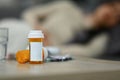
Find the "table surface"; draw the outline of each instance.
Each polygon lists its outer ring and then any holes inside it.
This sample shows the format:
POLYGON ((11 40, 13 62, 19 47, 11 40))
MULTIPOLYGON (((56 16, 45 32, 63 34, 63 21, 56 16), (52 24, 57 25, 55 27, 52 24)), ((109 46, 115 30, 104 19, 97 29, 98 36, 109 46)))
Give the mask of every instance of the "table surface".
POLYGON ((80 57, 75 57, 75 59, 70 61, 62 62, 50 62, 42 64, 19 64, 14 60, 12 60, 0 61, 0 80, 14 80, 14 79, 18 80, 18 79, 22 80, 30 79, 37 80, 41 79, 42 80, 65 80, 63 79, 68 80, 66 79, 73 80, 75 78, 76 78, 75 80, 82 78, 82 79, 87 80, 91 79, 93 80, 101 76, 101 77, 106 76, 103 80, 109 79, 111 80, 117 77, 118 78, 120 78, 120 62, 118 61, 111 61, 95 59, 86 57, 82 57, 78 56, 80 57))

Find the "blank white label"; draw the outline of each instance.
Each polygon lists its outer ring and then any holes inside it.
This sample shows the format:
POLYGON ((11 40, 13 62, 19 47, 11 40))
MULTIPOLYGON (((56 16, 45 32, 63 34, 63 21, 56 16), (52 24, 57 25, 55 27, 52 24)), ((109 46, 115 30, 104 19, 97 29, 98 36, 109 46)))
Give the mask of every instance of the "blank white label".
POLYGON ((42 56, 43 56, 42 51, 42 42, 30 42, 30 61, 43 61, 42 56))

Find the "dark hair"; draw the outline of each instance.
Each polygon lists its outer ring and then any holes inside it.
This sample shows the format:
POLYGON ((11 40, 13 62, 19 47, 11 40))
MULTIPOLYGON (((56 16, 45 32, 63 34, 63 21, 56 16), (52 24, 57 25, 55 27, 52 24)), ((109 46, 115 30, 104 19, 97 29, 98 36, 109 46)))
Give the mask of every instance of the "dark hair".
POLYGON ((115 2, 120 2, 120 0, 71 0, 85 11, 83 12, 90 13, 96 10, 96 8, 102 5, 107 3, 108 4, 115 2))

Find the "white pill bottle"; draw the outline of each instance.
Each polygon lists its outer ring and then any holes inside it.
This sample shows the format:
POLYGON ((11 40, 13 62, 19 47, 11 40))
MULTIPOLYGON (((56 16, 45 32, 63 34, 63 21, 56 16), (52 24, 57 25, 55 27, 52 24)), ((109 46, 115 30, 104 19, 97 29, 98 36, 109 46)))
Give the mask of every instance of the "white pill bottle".
POLYGON ((44 36, 41 30, 31 30, 28 35, 29 44, 30 58, 30 64, 43 64, 44 62, 44 57, 43 44, 44 36))

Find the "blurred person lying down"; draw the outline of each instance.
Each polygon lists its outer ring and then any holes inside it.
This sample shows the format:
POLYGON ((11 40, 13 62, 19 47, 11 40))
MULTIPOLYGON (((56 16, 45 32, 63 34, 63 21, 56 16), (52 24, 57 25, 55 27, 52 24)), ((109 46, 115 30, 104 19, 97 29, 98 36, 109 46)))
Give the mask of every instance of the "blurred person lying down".
POLYGON ((120 39, 119 34, 120 30, 120 26, 116 27, 119 23, 120 19, 120 2, 117 0, 109 0, 106 2, 104 2, 95 8, 95 10, 85 16, 80 7, 79 9, 73 2, 69 1, 58 1, 48 4, 42 6, 38 6, 31 8, 27 10, 23 13, 23 17, 28 23, 32 25, 34 29, 40 29, 44 31, 46 38, 44 44, 45 42, 45 46, 50 46, 48 45, 57 46, 62 46, 60 47, 64 54, 65 53, 72 53, 76 54, 76 55, 93 56, 97 56, 102 54, 103 53, 110 55, 113 54, 118 54, 120 51, 120 39), (70 43, 70 45, 64 45, 67 44, 70 43), (75 53, 80 53, 78 54, 75 53))

